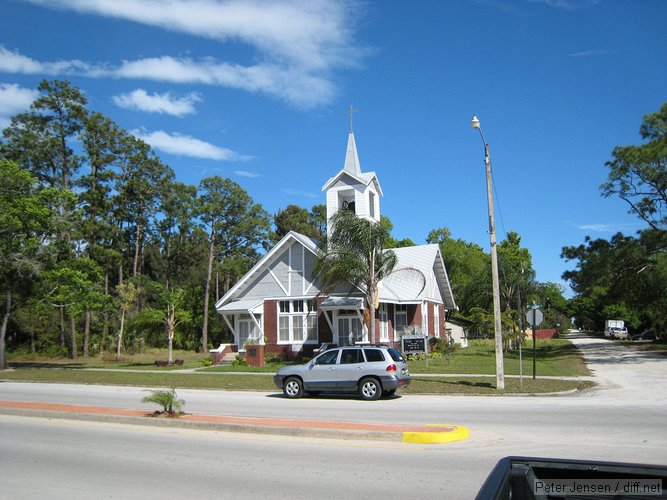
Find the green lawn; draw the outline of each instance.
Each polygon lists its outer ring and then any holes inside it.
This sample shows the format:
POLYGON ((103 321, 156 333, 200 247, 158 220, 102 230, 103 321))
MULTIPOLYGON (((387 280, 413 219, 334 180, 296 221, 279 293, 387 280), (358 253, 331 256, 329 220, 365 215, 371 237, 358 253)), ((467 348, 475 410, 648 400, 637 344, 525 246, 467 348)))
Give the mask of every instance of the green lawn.
MULTIPOLYGON (((493 340, 472 340, 468 348, 457 350, 450 358, 429 359, 427 368, 427 361, 410 361, 409 365, 411 373, 448 374, 495 374, 495 353, 493 340)), ((590 374, 579 352, 570 341, 559 339, 539 340, 536 344, 536 376, 585 376, 590 374)), ((519 353, 518 349, 504 353, 504 367, 506 375, 519 375, 520 371, 519 353)), ((523 374, 532 376, 532 342, 522 347, 523 369, 523 374)))
POLYGON ((53 369, 49 370, 29 368, 22 368, 14 370, 0 372, 0 380, 15 380, 37 382, 50 382, 134 386, 155 388, 160 387, 239 390, 269 390, 276 389, 271 376, 208 374, 187 374, 168 372, 163 373, 125 372, 90 371, 74 369, 53 369))
POLYGON ((167 371, 190 368, 200 368, 204 366, 204 361, 210 359, 209 353, 199 353, 191 351, 173 350, 173 360, 183 360, 183 365, 157 368, 155 361, 166 361, 168 358, 166 349, 147 349, 143 352, 135 354, 122 353, 121 360, 117 361, 114 353, 106 353, 96 356, 85 358, 81 356, 75 361, 68 358, 55 358, 23 353, 9 353, 7 358, 11 367, 58 368, 99 368, 145 370, 151 370, 158 369, 167 371))
MULTIPOLYGON (((0 380, 12 380, 38 382, 50 382, 133 386, 152 388, 164 387, 206 389, 278 391, 270 374, 259 374, 235 375, 199 373, 195 374, 130 372, 102 372, 71 369, 40 369, 22 368, 14 370, 0 372, 0 380)), ((405 394, 481 394, 526 393, 545 393, 587 388, 591 386, 590 382, 554 380, 524 379, 524 389, 520 390, 518 379, 505 378, 505 390, 500 392, 495 389, 495 377, 485 377, 427 378, 416 376, 412 378, 412 384, 401 392, 405 394)))
MULTIPOLYGON (((410 373, 447 374, 495 374, 495 348, 492 340, 475 340, 470 342, 470 347, 463 349, 459 349, 449 357, 443 357, 439 359, 429 359, 428 364, 423 360, 409 360, 410 373)), ((590 374, 579 352, 573 344, 566 340, 558 339, 538 340, 536 347, 536 356, 537 376, 586 376, 590 374)), ((217 366, 206 368, 205 371, 224 372, 275 372, 283 364, 271 363, 264 367, 232 366, 217 366)), ((504 361, 505 373, 509 375, 519 375, 519 351, 504 352, 504 361)), ((532 344, 522 347, 523 367, 523 374, 532 376, 532 344)))
POLYGON ((446 377, 441 378, 433 377, 426 378, 417 376, 412 376, 412 382, 408 388, 401 390, 402 394, 458 394, 481 395, 516 394, 524 393, 529 394, 562 392, 576 390, 583 390, 594 386, 595 384, 589 381, 576 381, 556 379, 541 379, 523 378, 523 388, 518 378, 505 378, 505 388, 502 392, 497 390, 495 377, 446 377))
MULTIPOLYGON (((276 391, 270 376, 283 364, 271 363, 262 368, 243 366, 220 366, 204 368, 204 364, 209 355, 178 350, 174 354, 174 359, 184 359, 184 366, 168 367, 156 367, 154 361, 166 359, 166 350, 154 349, 141 354, 124 355, 120 362, 115 361, 112 354, 73 361, 69 359, 10 354, 9 361, 14 370, 0 372, 0 380, 13 380, 94 384, 127 385, 145 387, 162 387, 276 391), (131 370, 131 372, 99 372, 84 370, 80 368, 103 368, 131 370), (186 368, 200 368, 197 373, 179 373, 174 371, 186 368), (224 374, 233 371, 247 374, 224 374), (147 370, 156 370, 161 373, 148 373, 147 370)), ((426 362, 413 360, 409 364, 413 379, 411 386, 405 390, 405 394, 500 394, 495 388, 495 377, 420 377, 419 374, 495 374, 495 356, 493 340, 472 341, 469 348, 457 350, 450 358, 430 359, 427 368, 426 362)), ((565 391, 590 387, 590 382, 555 380, 541 380, 538 376, 568 376, 589 375, 581 356, 571 343, 565 340, 538 341, 537 358, 537 380, 532 381, 532 349, 524 348, 524 386, 522 392, 518 379, 505 378, 505 393, 543 393, 565 391)), ((505 374, 510 375, 519 375, 518 351, 505 352, 505 374)))

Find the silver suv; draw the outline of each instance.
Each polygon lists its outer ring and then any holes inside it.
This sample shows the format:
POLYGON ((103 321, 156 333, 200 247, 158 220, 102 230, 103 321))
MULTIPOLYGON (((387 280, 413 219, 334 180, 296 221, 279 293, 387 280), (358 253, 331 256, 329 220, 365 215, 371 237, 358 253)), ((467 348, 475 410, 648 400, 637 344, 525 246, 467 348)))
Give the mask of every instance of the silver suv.
POLYGON ((404 387, 410 384, 410 377, 407 364, 399 351, 392 347, 381 345, 367 345, 363 346, 349 346, 332 348, 323 352, 307 364, 282 367, 273 378, 276 386, 281 389, 287 398, 300 398, 303 394, 316 395, 322 392, 357 392, 363 400, 376 400, 383 396, 392 396, 398 387, 404 387))

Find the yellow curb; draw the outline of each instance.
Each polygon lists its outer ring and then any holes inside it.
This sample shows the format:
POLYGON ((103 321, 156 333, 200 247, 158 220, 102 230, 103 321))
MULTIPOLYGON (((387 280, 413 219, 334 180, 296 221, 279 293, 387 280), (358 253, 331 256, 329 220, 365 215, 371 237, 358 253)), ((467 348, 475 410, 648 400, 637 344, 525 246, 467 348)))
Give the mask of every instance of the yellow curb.
POLYGON ((402 442, 416 444, 430 444, 445 443, 463 440, 468 438, 470 435, 469 430, 463 426, 456 426, 445 424, 427 424, 426 426, 436 427, 440 426, 447 427, 454 427, 454 430, 443 432, 404 432, 402 442))

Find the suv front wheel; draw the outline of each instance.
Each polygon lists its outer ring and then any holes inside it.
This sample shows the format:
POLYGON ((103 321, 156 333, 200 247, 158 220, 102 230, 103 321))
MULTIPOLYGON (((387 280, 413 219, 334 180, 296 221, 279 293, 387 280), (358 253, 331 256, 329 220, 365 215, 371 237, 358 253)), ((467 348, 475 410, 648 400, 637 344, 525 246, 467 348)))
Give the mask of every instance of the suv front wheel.
POLYGON ((363 378, 359 384, 359 394, 362 399, 370 401, 379 399, 382 394, 382 388, 378 380, 373 378, 363 378))
POLYGON ((295 377, 289 377, 284 381, 283 388, 283 392, 286 397, 292 399, 296 399, 300 398, 303 394, 303 385, 300 379, 295 377))

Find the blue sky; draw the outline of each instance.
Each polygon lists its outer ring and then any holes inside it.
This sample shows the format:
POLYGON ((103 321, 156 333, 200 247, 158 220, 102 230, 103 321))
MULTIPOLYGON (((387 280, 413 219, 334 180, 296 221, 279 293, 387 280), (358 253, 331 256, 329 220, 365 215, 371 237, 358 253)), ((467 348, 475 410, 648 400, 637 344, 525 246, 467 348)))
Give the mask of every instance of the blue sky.
POLYGON ((272 214, 291 203, 308 208, 325 200, 320 187, 343 166, 349 124, 348 107, 355 105, 354 130, 363 171, 376 171, 383 189, 382 212, 394 222, 394 236, 423 243, 430 229, 447 226, 455 237, 475 242, 488 251, 487 213, 482 141, 469 124, 472 114, 478 115, 491 152, 496 190, 498 239, 514 229, 532 253, 538 280, 559 282, 563 271, 573 266, 559 258, 562 246, 581 244, 586 236, 607 238, 617 231, 632 234, 643 226, 621 200, 601 198, 599 188, 608 175, 605 164, 615 146, 640 143, 638 131, 643 115, 656 111, 667 99, 667 0, 385 0, 379 1, 289 0, 284 2, 203 0, 2 0, 0 19, 0 127, 29 106, 41 79, 66 79, 86 93, 90 108, 101 112, 150 143, 182 182, 195 184, 209 175, 232 177, 272 214))

